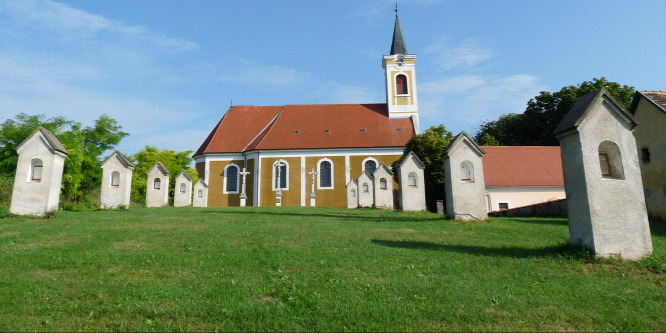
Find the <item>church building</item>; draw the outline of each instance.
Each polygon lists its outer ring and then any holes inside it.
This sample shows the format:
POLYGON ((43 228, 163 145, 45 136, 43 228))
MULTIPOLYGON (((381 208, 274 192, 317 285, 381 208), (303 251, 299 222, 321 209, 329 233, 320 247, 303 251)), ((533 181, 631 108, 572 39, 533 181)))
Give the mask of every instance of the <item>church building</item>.
MULTIPOLYGON (((413 135, 419 133, 418 107, 415 68, 416 55, 408 53, 402 34, 396 10, 394 33, 389 55, 384 55, 382 61, 385 77, 386 103, 374 104, 330 104, 263 106, 231 106, 193 156, 200 176, 208 186, 207 207, 239 206, 243 194, 248 206, 308 206, 347 207, 346 185, 366 171, 370 174, 383 164, 390 165, 401 157, 406 143, 413 135)), ((394 196, 397 200, 397 183, 393 182, 394 196)))

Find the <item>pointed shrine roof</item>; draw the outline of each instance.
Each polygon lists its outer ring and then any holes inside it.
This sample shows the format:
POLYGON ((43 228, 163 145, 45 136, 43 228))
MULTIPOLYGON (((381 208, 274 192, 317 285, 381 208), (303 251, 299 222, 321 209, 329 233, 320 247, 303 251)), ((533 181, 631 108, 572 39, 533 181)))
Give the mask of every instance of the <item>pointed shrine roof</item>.
POLYGON ((403 37, 400 26, 398 16, 398 11, 396 7, 396 14, 394 30, 392 43, 390 53, 390 55, 401 54, 408 54, 406 47, 406 44, 403 37))

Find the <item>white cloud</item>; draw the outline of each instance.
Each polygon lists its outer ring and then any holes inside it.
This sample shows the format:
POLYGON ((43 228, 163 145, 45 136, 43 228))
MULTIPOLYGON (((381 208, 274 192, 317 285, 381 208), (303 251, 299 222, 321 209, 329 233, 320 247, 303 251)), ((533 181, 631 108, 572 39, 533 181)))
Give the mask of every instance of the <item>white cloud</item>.
POLYGON ((284 90, 301 89, 308 85, 312 80, 312 76, 308 73, 302 72, 294 69, 286 68, 277 65, 265 64, 244 59, 236 59, 233 66, 222 67, 219 79, 225 83, 242 84, 257 88, 275 90, 284 90))
POLYGON ((482 63, 483 62, 494 57, 495 53, 492 49, 483 46, 480 41, 469 39, 462 41, 456 46, 451 46, 446 37, 441 37, 428 46, 424 51, 436 66, 444 70, 467 70, 482 63))

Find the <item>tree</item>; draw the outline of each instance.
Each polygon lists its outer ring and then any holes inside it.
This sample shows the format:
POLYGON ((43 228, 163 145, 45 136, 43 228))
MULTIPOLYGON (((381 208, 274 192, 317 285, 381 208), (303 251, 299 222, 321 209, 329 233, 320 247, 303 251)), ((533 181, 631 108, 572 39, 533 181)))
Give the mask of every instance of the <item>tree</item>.
POLYGON ((476 142, 483 142, 486 134, 494 138, 500 145, 540 145, 555 146, 560 144, 553 134, 555 129, 565 115, 579 98, 588 93, 604 88, 610 92, 618 101, 628 108, 630 105, 635 92, 633 87, 608 81, 604 76, 599 79, 595 78, 591 81, 585 81, 575 86, 571 85, 564 87, 559 91, 552 93, 543 91, 538 95, 528 101, 526 109, 522 114, 509 114, 501 116, 498 120, 485 122, 480 125, 480 129, 475 136, 476 142))
POLYGON ((454 136, 451 132, 446 130, 445 125, 439 125, 428 128, 424 133, 415 135, 407 142, 403 155, 400 159, 392 164, 392 167, 395 177, 397 177, 397 170, 400 163, 407 155, 411 150, 415 153, 423 163, 425 167, 424 171, 425 183, 426 203, 429 210, 436 211, 436 200, 444 200, 444 177, 443 160, 441 154, 448 145, 454 136))
POLYGON ((168 170, 171 175, 169 181, 169 200, 173 203, 173 199, 175 184, 175 179, 184 169, 195 183, 199 179, 196 169, 189 167, 193 159, 190 157, 193 151, 189 150, 187 151, 177 152, 173 150, 162 149, 146 145, 144 149, 128 157, 136 165, 133 173, 131 198, 136 202, 145 203, 147 180, 146 172, 157 162, 161 162, 168 170))
POLYGON ((0 125, 0 174, 6 177, 14 178, 18 159, 16 147, 38 127, 41 126, 53 132, 69 152, 64 165, 61 196, 68 201, 77 202, 83 195, 84 191, 99 188, 101 180, 100 156, 106 151, 114 148, 128 134, 121 131, 122 127, 113 119, 106 115, 102 115, 95 122, 93 127, 82 127, 81 123, 68 120, 63 117, 56 117, 45 119, 45 115, 28 115, 21 113, 13 119, 9 119, 0 125))

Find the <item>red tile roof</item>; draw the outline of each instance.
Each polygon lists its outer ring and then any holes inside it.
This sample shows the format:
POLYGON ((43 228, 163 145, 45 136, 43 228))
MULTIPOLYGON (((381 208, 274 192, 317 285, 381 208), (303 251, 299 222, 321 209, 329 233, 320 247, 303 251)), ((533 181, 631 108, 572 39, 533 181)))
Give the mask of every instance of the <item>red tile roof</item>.
POLYGON ((386 104, 334 104, 332 105, 312 105, 260 106, 235 106, 230 108, 194 156, 209 153, 240 152, 254 150, 302 149, 342 148, 403 147, 415 132, 410 118, 400 118, 388 119, 386 104))
POLYGON ((485 182, 485 186, 564 186, 560 147, 554 146, 481 146, 486 153, 483 157, 483 166, 485 182))

